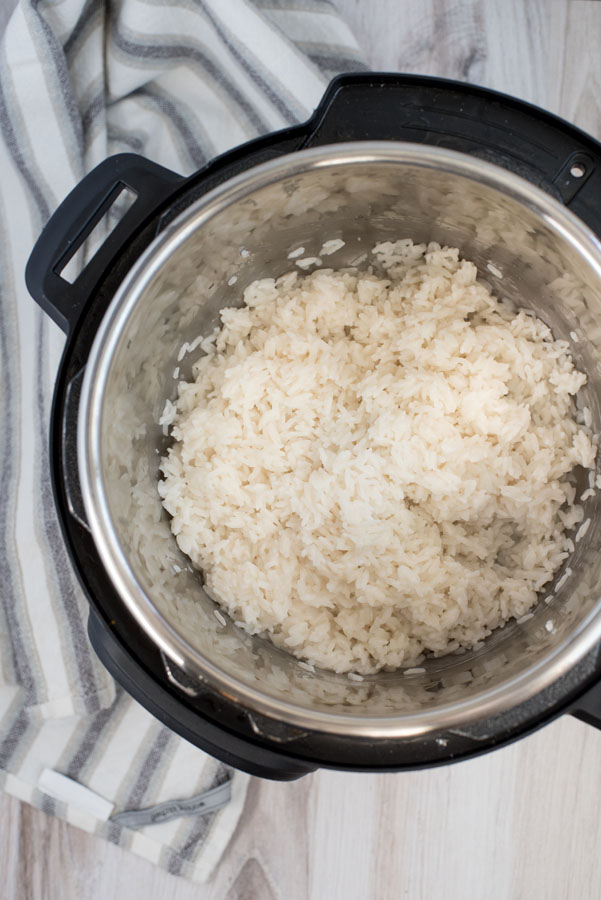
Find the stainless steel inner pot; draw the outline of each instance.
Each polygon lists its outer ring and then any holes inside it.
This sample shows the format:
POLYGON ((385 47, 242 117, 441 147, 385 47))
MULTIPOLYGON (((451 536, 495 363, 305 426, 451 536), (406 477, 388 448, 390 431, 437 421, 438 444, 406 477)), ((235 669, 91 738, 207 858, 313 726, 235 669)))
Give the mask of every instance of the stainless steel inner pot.
POLYGON ((251 711, 305 729, 371 738, 416 736, 481 720, 527 700, 569 670, 601 637, 601 519, 596 496, 585 500, 591 527, 567 563, 571 571, 549 605, 541 601, 528 622, 512 623, 494 633, 480 650, 426 661, 424 674, 382 673, 359 682, 325 671, 310 672, 263 638, 251 638, 229 621, 223 628, 213 613, 216 606, 203 591, 201 574, 191 571, 175 542, 157 492, 159 458, 168 443, 157 423, 167 399, 176 397, 175 368, 187 379, 195 353, 179 358, 181 345, 213 329, 223 306, 241 305, 243 287, 258 277, 279 276, 293 267, 287 253, 302 245, 306 256, 316 256, 325 239, 343 238, 346 246, 326 260, 334 268, 346 267, 380 241, 406 237, 456 246, 478 266, 480 277, 499 294, 535 311, 559 337, 569 340, 576 365, 589 375, 583 397, 593 414, 594 431, 601 431, 601 245, 590 230, 557 202, 517 176, 481 160, 439 148, 404 144, 367 142, 332 146, 292 154, 250 170, 193 203, 154 241, 123 282, 100 326, 87 367, 80 405, 78 447, 81 480, 86 511, 99 554, 124 603, 174 666, 251 711))

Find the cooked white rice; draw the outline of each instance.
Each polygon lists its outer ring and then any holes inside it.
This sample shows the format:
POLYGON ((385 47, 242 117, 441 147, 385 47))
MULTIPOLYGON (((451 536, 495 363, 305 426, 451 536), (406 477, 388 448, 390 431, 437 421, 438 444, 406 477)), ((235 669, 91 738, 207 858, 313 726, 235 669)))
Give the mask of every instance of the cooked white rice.
POLYGON ((496 299, 476 279, 476 266, 460 258, 458 250, 403 240, 373 248, 379 272, 319 271, 256 281, 244 291, 245 307, 221 311, 222 328, 203 340, 192 383, 180 383, 175 412, 168 410, 175 442, 162 464, 160 491, 180 547, 205 574, 209 594, 249 632, 266 634, 276 644, 312 664, 340 672, 371 673, 384 667, 415 666, 427 651, 439 656, 460 647, 471 648, 511 617, 524 617, 567 556, 567 532, 583 521, 582 507, 574 503, 575 488, 566 477, 577 464, 591 468, 596 454, 588 427, 576 424, 573 397, 587 379, 574 368, 567 341, 555 340, 545 323, 496 299))

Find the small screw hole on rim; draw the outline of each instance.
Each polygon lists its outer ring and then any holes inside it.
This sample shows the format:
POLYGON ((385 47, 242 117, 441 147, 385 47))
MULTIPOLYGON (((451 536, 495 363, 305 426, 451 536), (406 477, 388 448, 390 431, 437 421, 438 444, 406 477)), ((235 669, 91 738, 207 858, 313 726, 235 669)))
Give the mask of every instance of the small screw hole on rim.
POLYGON ((580 178, 584 176, 586 170, 582 164, 578 163, 574 163, 570 169, 570 174, 575 178, 580 178))

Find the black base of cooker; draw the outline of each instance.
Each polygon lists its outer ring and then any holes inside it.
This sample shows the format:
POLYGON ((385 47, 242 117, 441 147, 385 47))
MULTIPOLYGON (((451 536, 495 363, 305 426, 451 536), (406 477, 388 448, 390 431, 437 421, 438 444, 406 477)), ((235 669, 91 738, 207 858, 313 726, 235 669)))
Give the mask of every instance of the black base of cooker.
POLYGON ((597 233, 601 235, 601 144, 567 123, 524 102, 473 86, 439 79, 392 74, 365 74, 339 77, 331 85, 310 122, 260 139, 225 154, 186 180, 131 154, 107 160, 85 179, 58 210, 34 250, 27 271, 27 283, 34 298, 69 334, 56 384, 51 429, 52 478, 58 512, 69 553, 90 603, 89 636, 99 657, 120 685, 169 728, 213 755, 256 776, 290 780, 321 767, 360 770, 394 771, 435 765, 476 755, 517 739, 567 710, 597 725, 601 719, 601 692, 594 685, 601 676, 599 653, 595 651, 550 688, 523 705, 473 727, 409 739, 372 742, 315 733, 285 732, 267 737, 243 710, 208 691, 197 697, 187 696, 168 676, 161 654, 125 609, 101 563, 85 519, 77 472, 77 407, 83 372, 97 328, 116 290, 137 257, 170 220, 202 194, 246 168, 304 147, 358 140, 399 140, 439 145, 483 158, 522 175, 566 204, 597 233), (57 275, 125 185, 137 191, 139 199, 71 287, 57 275))

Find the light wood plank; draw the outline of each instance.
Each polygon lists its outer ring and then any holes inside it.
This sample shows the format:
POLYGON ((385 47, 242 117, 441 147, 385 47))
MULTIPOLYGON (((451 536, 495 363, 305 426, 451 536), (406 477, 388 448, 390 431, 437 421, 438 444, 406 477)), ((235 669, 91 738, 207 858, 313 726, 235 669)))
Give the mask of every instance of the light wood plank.
POLYGON ((395 70, 464 80, 509 93, 559 112, 568 0, 401 0, 378 0, 378 4, 355 0, 335 0, 336 6, 346 15, 362 45, 373 69, 395 70))
POLYGON ((561 96, 561 111, 563 115, 601 140, 601 3, 596 0, 572 0, 569 9, 566 38, 566 59, 572 62, 565 67, 561 96))

